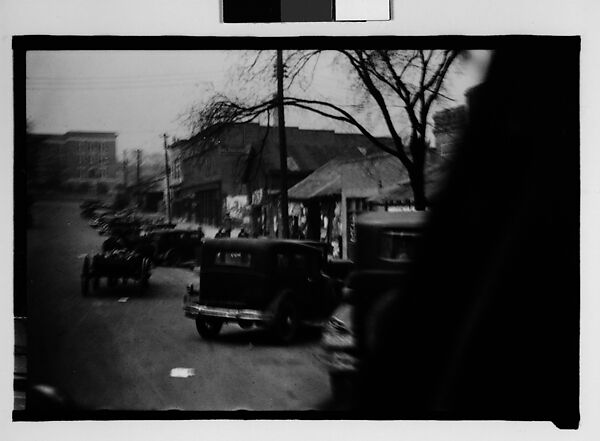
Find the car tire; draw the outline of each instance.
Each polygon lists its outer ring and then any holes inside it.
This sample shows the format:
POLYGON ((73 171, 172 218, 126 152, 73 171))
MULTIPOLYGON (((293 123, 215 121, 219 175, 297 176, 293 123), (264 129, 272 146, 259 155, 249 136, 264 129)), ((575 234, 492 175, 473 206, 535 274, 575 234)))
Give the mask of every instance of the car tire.
POLYGON ((217 336, 221 330, 223 324, 222 320, 215 318, 209 318, 200 316, 196 318, 196 328, 200 336, 205 339, 211 339, 217 336))
POLYGON ((299 313, 296 305, 292 298, 288 295, 282 293, 276 301, 273 308, 274 312, 274 317, 270 326, 271 330, 279 342, 287 344, 293 341, 297 335, 299 326, 299 313))
POLYGON ((389 312, 400 295, 396 290, 390 290, 378 296, 371 307, 367 309, 364 321, 364 327, 362 331, 362 337, 363 347, 368 357, 385 351, 385 348, 381 346, 381 336, 387 334, 383 328, 385 323, 389 323, 393 321, 389 317, 389 312))
POLYGON ((178 252, 174 249, 170 249, 165 255, 164 261, 167 266, 176 266, 181 262, 181 258, 178 252))

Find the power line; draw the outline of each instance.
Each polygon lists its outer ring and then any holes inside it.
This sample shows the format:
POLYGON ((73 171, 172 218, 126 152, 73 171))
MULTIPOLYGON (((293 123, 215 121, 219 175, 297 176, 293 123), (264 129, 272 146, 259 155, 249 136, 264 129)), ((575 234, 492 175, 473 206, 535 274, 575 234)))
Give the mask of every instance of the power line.
MULTIPOLYGON (((179 87, 186 87, 197 86, 194 84, 179 83, 177 84, 149 85, 133 85, 129 86, 95 87, 91 86, 79 87, 67 87, 37 86, 26 86, 27 91, 28 90, 47 91, 51 90, 58 91, 80 91, 113 90, 128 90, 143 89, 154 88, 158 89, 162 88, 179 87)), ((211 88, 202 88, 204 90, 211 88)))
POLYGON ((74 76, 70 77, 62 76, 27 76, 26 79, 29 80, 54 81, 116 81, 146 79, 154 79, 158 80, 163 79, 186 78, 197 78, 207 74, 224 73, 223 69, 219 69, 215 70, 210 70, 194 73, 183 73, 179 74, 175 73, 159 74, 124 75, 120 76, 74 76))
POLYGON ((59 84, 55 85, 47 84, 26 84, 26 90, 112 90, 133 89, 156 88, 181 87, 189 87, 193 86, 202 88, 203 89, 213 89, 215 85, 210 81, 178 81, 180 82, 162 83, 146 83, 140 82, 136 83, 112 85, 106 84, 75 84, 71 85, 65 84, 59 84))

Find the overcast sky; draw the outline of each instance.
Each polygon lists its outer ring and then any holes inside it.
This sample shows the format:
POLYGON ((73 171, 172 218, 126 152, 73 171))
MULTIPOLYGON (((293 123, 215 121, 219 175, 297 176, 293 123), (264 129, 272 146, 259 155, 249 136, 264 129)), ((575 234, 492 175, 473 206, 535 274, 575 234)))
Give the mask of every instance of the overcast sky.
MULTIPOLYGON (((27 118, 32 122, 34 133, 63 133, 70 130, 97 131, 114 131, 118 133, 117 150, 140 148, 148 152, 158 152, 162 147, 162 133, 184 138, 191 134, 179 117, 195 103, 201 103, 216 92, 235 93, 237 84, 232 79, 242 55, 240 51, 36 51, 27 53, 27 100, 27 118)), ((353 95, 349 90, 350 79, 344 70, 333 65, 330 57, 323 57, 316 68, 311 94, 342 104, 352 101, 353 95)), ((352 128, 305 112, 286 110, 286 125, 307 128, 326 128, 338 131, 352 131, 352 128)), ((477 82, 471 74, 461 74, 452 78, 448 88, 457 101, 440 103, 443 108, 461 103, 465 89, 477 82)), ((365 123, 379 135, 388 135, 375 112, 365 123)), ((264 95, 270 90, 260 90, 264 95)))

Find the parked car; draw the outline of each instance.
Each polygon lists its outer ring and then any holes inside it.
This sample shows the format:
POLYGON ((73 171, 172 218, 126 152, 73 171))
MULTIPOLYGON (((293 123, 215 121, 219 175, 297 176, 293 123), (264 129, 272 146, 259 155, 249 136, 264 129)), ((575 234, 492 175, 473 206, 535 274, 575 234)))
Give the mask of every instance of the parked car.
POLYGON ((169 228, 165 229, 153 230, 142 237, 137 247, 138 251, 152 259, 154 263, 172 266, 186 262, 197 261, 199 250, 203 243, 204 233, 200 230, 178 230, 169 228))
POLYGON ((89 216, 90 218, 89 225, 93 228, 97 229, 102 227, 105 223, 114 218, 114 211, 110 209, 104 208, 95 208, 89 216))
POLYGON ((203 338, 211 338, 216 336, 225 322, 233 322, 246 329, 255 325, 269 328, 280 341, 287 343, 296 337, 299 326, 303 324, 320 324, 326 322, 338 302, 332 279, 324 273, 326 261, 320 248, 296 241, 245 238, 241 239, 207 239, 202 248, 200 265, 199 288, 189 287, 184 299, 185 316, 196 321, 196 329, 203 338))
POLYGON ((114 213, 115 211, 112 206, 103 202, 99 200, 93 199, 83 201, 80 205, 81 212, 81 216, 85 218, 90 218, 97 217, 100 213, 105 212, 109 212, 114 213))
POLYGON ((322 341, 334 396, 346 400, 353 395, 353 384, 365 346, 368 342, 374 314, 378 308, 385 307, 386 297, 396 292, 405 279, 414 257, 414 253, 422 234, 426 216, 425 212, 372 212, 364 214, 357 219, 357 238, 355 258, 355 267, 346 280, 343 290, 343 300, 326 327, 322 341))
POLYGON ((89 200, 85 200, 80 203, 81 215, 83 217, 90 217, 96 209, 97 209, 103 206, 100 200, 94 199, 87 199, 89 200))
POLYGON ((164 222, 155 223, 144 221, 142 220, 140 234, 145 235, 155 231, 161 230, 165 230, 174 229, 177 224, 164 222))
POLYGON ((99 227, 98 231, 101 235, 105 234, 119 236, 124 235, 139 234, 140 228, 140 221, 131 216, 114 216, 116 217, 109 218, 99 227))

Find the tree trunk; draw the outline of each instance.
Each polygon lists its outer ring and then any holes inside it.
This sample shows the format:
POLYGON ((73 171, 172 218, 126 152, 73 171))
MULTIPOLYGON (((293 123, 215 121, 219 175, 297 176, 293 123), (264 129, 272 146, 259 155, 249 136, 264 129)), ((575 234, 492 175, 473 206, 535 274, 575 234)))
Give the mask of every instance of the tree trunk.
POLYGON ((425 134, 414 133, 411 142, 410 150, 413 158, 413 163, 409 173, 414 199, 415 209, 421 211, 426 209, 427 202, 425 190, 425 166, 427 150, 427 145, 425 139, 425 134))
POLYGON ((410 173, 410 177, 411 187, 413 191, 414 202, 415 210, 422 211, 426 209, 425 181, 424 176, 424 168, 416 166, 410 173))

